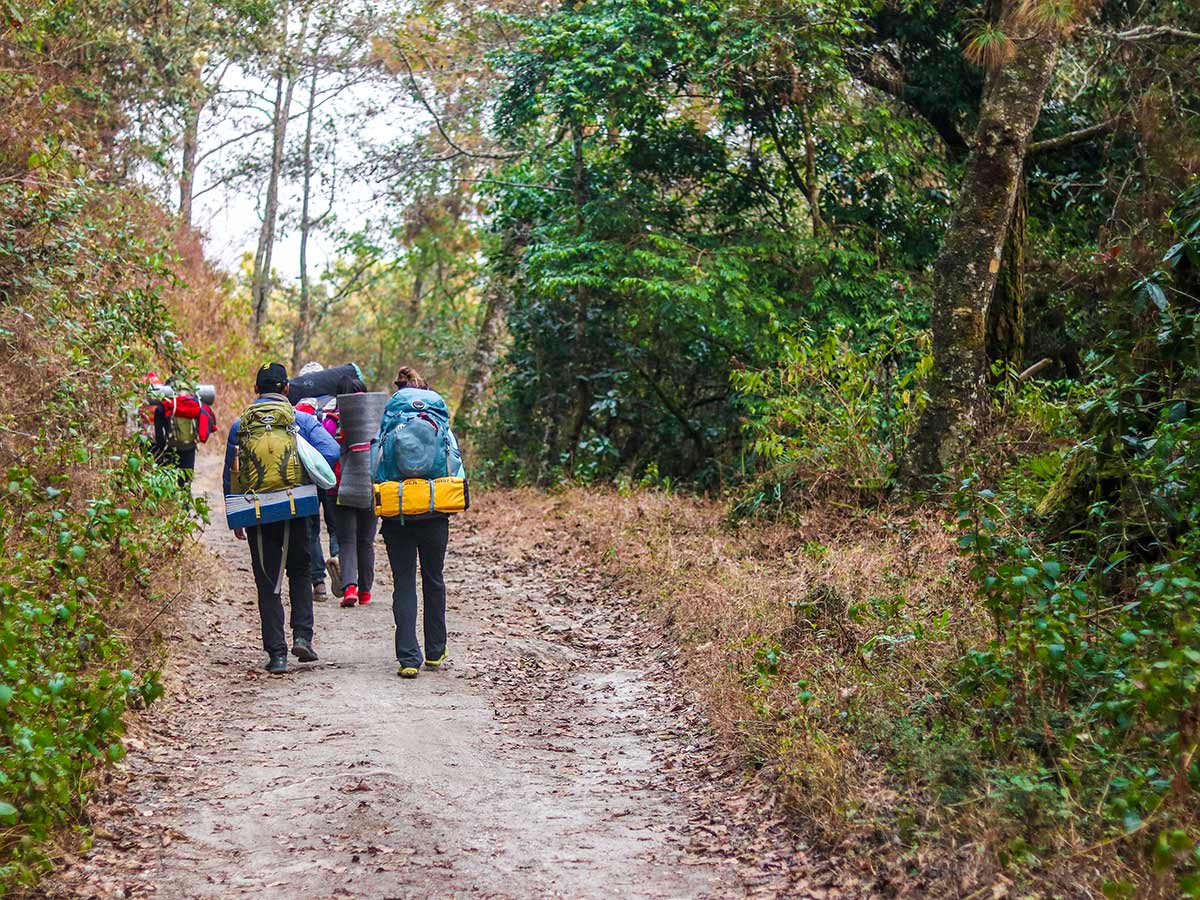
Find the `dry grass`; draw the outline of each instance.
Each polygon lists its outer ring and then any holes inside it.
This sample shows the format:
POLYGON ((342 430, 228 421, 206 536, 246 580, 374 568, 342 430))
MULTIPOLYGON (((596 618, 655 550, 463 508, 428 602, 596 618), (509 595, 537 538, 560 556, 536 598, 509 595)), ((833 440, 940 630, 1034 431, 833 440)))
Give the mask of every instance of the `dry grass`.
POLYGON ((1128 878, 1145 886, 1157 883, 1149 874, 1133 871, 1117 842, 1097 843, 1080 821, 1055 825, 1021 820, 987 785, 995 761, 983 757, 973 725, 981 720, 959 676, 959 659, 995 636, 942 507, 880 507, 869 511, 830 500, 815 502, 788 522, 730 524, 723 504, 650 492, 571 488, 552 493, 524 489, 483 491, 471 514, 507 537, 513 559, 544 557, 546 549, 561 553, 584 571, 595 569, 652 608, 679 648, 680 682, 697 698, 724 746, 774 789, 801 827, 859 882, 867 875, 882 895, 913 898, 1098 897, 1105 878, 1128 878), (1038 846, 1042 859, 1025 855, 1038 846))
POLYGON ((984 846, 941 848, 937 867, 920 851, 914 834, 934 825, 926 784, 915 782, 892 763, 915 743, 904 730, 917 728, 952 694, 949 669, 967 644, 984 638, 989 623, 972 601, 974 594, 941 510, 884 508, 868 511, 831 503, 815 506, 788 523, 729 525, 723 505, 658 493, 570 489, 551 495, 527 489, 486 493, 475 512, 511 536, 514 555, 549 544, 584 566, 597 567, 652 606, 683 650, 682 682, 699 698, 715 730, 748 766, 772 781, 804 827, 874 871, 881 884, 921 884, 915 895, 954 894, 947 882, 977 881, 989 866, 984 846), (916 881, 902 869, 912 863, 926 870, 916 881))

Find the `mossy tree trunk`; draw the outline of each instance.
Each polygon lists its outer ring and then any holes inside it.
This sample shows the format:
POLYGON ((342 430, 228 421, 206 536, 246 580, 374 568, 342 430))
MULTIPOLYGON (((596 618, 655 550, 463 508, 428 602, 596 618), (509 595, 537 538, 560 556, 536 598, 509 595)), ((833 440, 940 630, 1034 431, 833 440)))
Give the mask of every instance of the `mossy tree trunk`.
POLYGON ((1025 255, 1027 213, 1025 176, 1021 176, 1005 241, 1000 273, 987 315, 987 358, 990 375, 1000 363, 1002 370, 995 381, 1003 380, 1006 373, 1020 369, 1024 359, 1025 341, 1025 255))
POLYGON ((901 481, 909 488, 925 487, 954 460, 960 457, 986 403, 987 345, 987 314, 996 286, 1027 151, 1056 62, 1060 36, 1048 27, 1022 29, 1014 23, 1015 56, 986 78, 980 119, 951 226, 935 263, 932 320, 934 368, 929 387, 929 399, 900 472, 901 481))
POLYGON ((455 414, 455 427, 461 439, 472 430, 481 405, 486 395, 500 355, 502 333, 511 299, 511 288, 502 277, 496 276, 493 280, 487 295, 480 327, 460 401, 455 414))

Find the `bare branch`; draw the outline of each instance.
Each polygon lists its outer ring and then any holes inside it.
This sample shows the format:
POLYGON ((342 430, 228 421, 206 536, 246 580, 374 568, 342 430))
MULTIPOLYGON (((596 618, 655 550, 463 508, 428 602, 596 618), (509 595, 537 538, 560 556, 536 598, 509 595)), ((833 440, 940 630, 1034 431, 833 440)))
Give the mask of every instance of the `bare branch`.
POLYGON ((1030 156, 1054 152, 1088 141, 1095 137, 1114 132, 1121 121, 1117 116, 1105 121, 1055 137, 1031 143, 1026 153, 1030 156))
POLYGON ((1098 29, 1089 29, 1089 33, 1106 39, 1124 42, 1136 42, 1154 40, 1175 40, 1193 42, 1200 42, 1200 33, 1169 26, 1158 26, 1144 25, 1120 32, 1105 31, 1098 29))
POLYGON ((413 92, 416 98, 433 119, 436 128, 443 140, 460 155, 480 159, 504 160, 518 158, 521 153, 492 154, 488 153, 478 153, 467 150, 458 144, 449 136, 444 127, 439 116, 426 99, 416 79, 415 74, 406 54, 399 47, 395 47, 405 69, 413 92))
POLYGON ((541 190, 563 193, 572 193, 571 189, 556 186, 527 183, 523 183, 486 178, 465 178, 461 177, 453 180, 465 183, 476 183, 491 184, 503 186, 541 190))

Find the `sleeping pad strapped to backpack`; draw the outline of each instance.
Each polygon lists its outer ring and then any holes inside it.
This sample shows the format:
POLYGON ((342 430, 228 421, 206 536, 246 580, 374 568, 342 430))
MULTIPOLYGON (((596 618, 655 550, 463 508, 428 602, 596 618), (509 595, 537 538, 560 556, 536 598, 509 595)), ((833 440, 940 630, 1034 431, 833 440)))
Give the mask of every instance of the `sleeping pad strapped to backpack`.
POLYGON ((297 449, 295 412, 288 401, 268 401, 250 404, 241 418, 237 441, 237 464, 232 487, 239 492, 263 493, 283 490, 301 485, 307 482, 297 449))

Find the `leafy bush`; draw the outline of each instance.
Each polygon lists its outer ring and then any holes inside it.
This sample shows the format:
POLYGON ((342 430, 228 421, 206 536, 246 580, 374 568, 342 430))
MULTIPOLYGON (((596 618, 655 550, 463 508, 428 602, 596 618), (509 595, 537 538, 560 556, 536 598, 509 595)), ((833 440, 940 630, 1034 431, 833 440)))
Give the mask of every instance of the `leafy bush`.
POLYGON ((820 337, 810 329, 782 337, 778 364, 766 370, 743 369, 732 374, 733 384, 748 411, 745 428, 753 452, 766 472, 735 507, 736 515, 757 514, 786 505, 798 497, 840 492, 875 497, 886 488, 906 439, 924 405, 919 383, 930 367, 926 335, 905 329, 898 320, 887 320, 863 351, 854 348, 851 331, 841 326, 820 337))
POLYGON ((129 644, 113 623, 123 603, 144 603, 170 583, 163 570, 178 554, 163 554, 194 531, 204 507, 178 486, 175 472, 152 465, 144 438, 125 433, 125 410, 141 403, 141 376, 158 362, 186 372, 162 297, 176 283, 166 237, 137 216, 139 198, 65 177, 42 181, 33 189, 10 184, 0 189, 0 220, 10 226, 0 250, 0 378, 6 387, 4 411, 0 414, 0 553, 7 563, 0 577, 0 824, 0 890, 33 881, 48 864, 43 845, 77 818, 93 767, 122 755, 123 713, 130 704, 145 705, 163 692, 152 665, 130 663, 129 644))
MULTIPOLYGON (((1100 845, 1113 845, 1144 874, 1144 884, 1170 882, 1185 896, 1200 896, 1200 824, 1194 808, 1200 769, 1200 528, 1200 409, 1195 402, 1200 366, 1194 350, 1200 337, 1200 303, 1195 293, 1200 262, 1200 191, 1200 185, 1183 196, 1172 217, 1179 236, 1160 268, 1115 297, 1109 311, 1111 354, 1095 359, 1090 398, 1079 406, 1079 439, 1062 452, 1057 481, 1037 494, 1034 481, 1015 481, 995 493, 968 479, 959 494, 962 540, 995 628, 994 640, 964 655, 961 668, 965 695, 979 697, 979 708, 958 711, 977 727, 979 756, 989 762, 991 789, 1003 788, 1009 809, 1045 828, 1072 828, 1100 845)), ((1117 877, 1105 888, 1109 896, 1126 896, 1140 888, 1117 877)))

